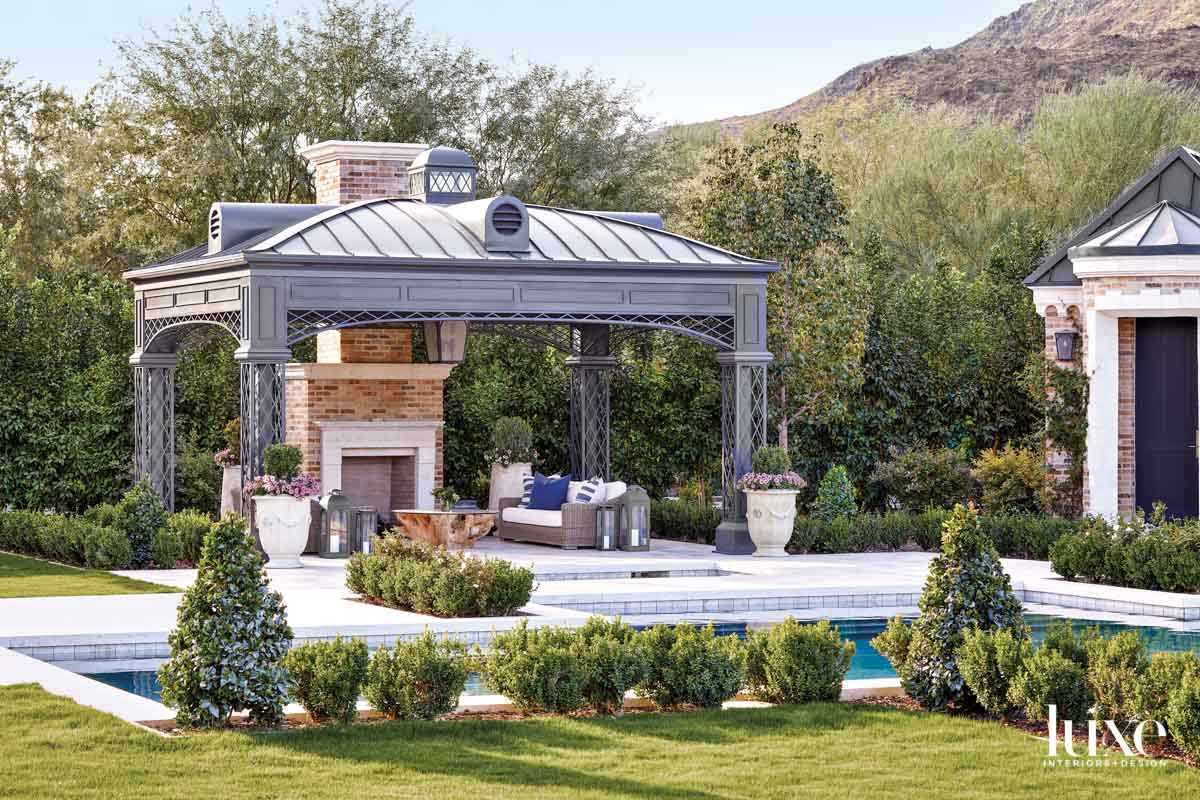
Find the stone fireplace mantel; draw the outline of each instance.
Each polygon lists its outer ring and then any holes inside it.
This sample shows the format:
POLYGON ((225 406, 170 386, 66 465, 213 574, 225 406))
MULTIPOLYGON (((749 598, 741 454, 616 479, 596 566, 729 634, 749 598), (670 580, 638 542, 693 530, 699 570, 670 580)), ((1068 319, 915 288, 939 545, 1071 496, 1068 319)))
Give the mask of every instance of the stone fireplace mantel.
MULTIPOLYGON (((353 487, 342 486, 343 459, 348 457, 393 456, 415 456, 415 500, 418 508, 433 508, 433 493, 436 483, 437 434, 444 424, 439 420, 392 420, 387 421, 320 421, 315 423, 320 432, 320 461, 322 493, 338 488, 352 495, 353 487)), ((379 509, 386 513, 391 509, 379 509)))

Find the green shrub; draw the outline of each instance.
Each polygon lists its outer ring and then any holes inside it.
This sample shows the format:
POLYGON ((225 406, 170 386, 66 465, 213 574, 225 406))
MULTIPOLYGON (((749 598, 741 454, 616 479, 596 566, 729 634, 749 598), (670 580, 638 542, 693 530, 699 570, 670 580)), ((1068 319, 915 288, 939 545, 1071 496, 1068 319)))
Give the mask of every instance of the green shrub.
POLYGON ((132 558, 132 547, 126 534, 114 528, 102 527, 92 527, 85 537, 85 564, 91 568, 108 570, 129 568, 132 558))
POLYGON ((181 438, 181 446, 178 450, 175 477, 175 507, 190 507, 207 509, 210 514, 219 514, 221 503, 222 468, 214 461, 212 452, 199 445, 194 435, 181 438))
POLYGON ((1183 684, 1185 677, 1197 675, 1200 671, 1200 662, 1193 652, 1161 652, 1153 655, 1142 674, 1138 677, 1132 693, 1132 709, 1134 717, 1141 720, 1156 720, 1165 723, 1167 719, 1169 698, 1172 691, 1183 684))
POLYGON ((1077 529, 1077 523, 1063 518, 1033 514, 984 514, 979 519, 988 538, 992 540, 998 551, 1002 556, 1044 560, 1049 557, 1052 546, 1063 536, 1073 532, 1077 529))
POLYGON ((509 416, 497 418, 491 428, 491 448, 484 458, 490 463, 497 463, 506 466, 516 463, 527 463, 536 460, 536 454, 533 448, 533 430, 530 424, 522 418, 509 416))
POLYGON ((152 488, 148 480, 143 478, 127 491, 117 506, 116 528, 126 535, 130 542, 132 550, 131 566, 135 568, 144 568, 151 563, 153 556, 153 543, 157 532, 167 524, 167 511, 157 491, 152 488))
POLYGON ((1192 672, 1183 676, 1181 682, 1170 692, 1167 706, 1165 723, 1169 734, 1179 748, 1193 758, 1200 758, 1200 674, 1192 672))
POLYGON ((766 632, 748 631, 746 646, 746 683, 748 690, 763 700, 773 703, 793 704, 820 701, 835 701, 839 699, 843 681, 855 651, 855 643, 842 641, 837 630, 824 620, 812 625, 804 625, 789 617, 766 632))
POLYGON ((199 563, 205 537, 213 525, 212 519, 206 514, 194 509, 186 509, 169 516, 167 527, 178 536, 182 545, 182 558, 191 564, 199 563))
POLYGON ((1031 652, 1029 640, 1013 633, 1013 629, 986 631, 971 629, 964 633, 962 646, 957 650, 957 665, 967 687, 985 710, 994 715, 1007 716, 1013 707, 1009 694, 1012 682, 1022 669, 1031 652))
POLYGON ((894 632, 885 631, 871 643, 889 660, 900 677, 907 694, 926 708, 939 709, 951 704, 967 705, 974 699, 958 668, 955 655, 962 643, 965 631, 973 627, 983 630, 1011 629, 1022 638, 1027 635, 1020 606, 992 544, 984 535, 975 510, 958 505, 946 522, 942 542, 942 552, 932 560, 919 603, 921 615, 913 624, 902 649, 894 632))
POLYGON ((529 602, 533 584, 533 571, 500 559, 486 559, 412 543, 395 534, 381 540, 378 551, 370 555, 356 554, 349 560, 346 569, 346 585, 352 591, 371 601, 392 607, 448 617, 507 616, 529 602))
POLYGON ((1044 454, 1039 450, 1014 448, 1010 442, 1002 450, 990 449, 984 450, 973 464, 973 477, 979 486, 981 507, 988 513, 1042 513, 1046 506, 1044 454))
POLYGON ((187 590, 177 612, 177 626, 170 634, 171 657, 158 671, 164 703, 176 709, 178 723, 185 727, 225 726, 234 710, 248 709, 252 723, 278 724, 287 692, 287 679, 282 663, 293 639, 280 594, 270 589, 263 563, 241 517, 229 514, 214 526, 205 541, 196 581, 187 590))
POLYGON ((895 499, 903 511, 919 512, 931 508, 948 508, 971 499, 975 493, 969 466, 958 451, 947 448, 932 448, 921 446, 898 453, 890 460, 878 465, 872 479, 881 485, 886 495, 895 499))
POLYGON ((364 695, 376 710, 393 719, 432 719, 452 711, 456 708, 469 674, 471 662, 466 653, 466 646, 459 641, 445 637, 436 641, 433 633, 427 629, 419 638, 411 642, 397 641, 393 648, 380 647, 373 654, 367 672, 364 695))
POLYGON ((716 707, 737 694, 743 679, 741 643, 736 637, 719 637, 711 624, 703 628, 681 623, 672 627, 657 625, 638 634, 638 643, 646 657, 646 674, 636 689, 660 708, 672 708, 684 705, 703 707, 716 707))
POLYGON ((846 468, 841 465, 834 465, 826 472, 821 482, 811 508, 811 516, 829 523, 843 517, 852 517, 858 512, 856 490, 851 482, 846 468))
POLYGON ((1102 638, 1098 626, 1085 626, 1077 632, 1072 621, 1067 619, 1050 620, 1044 631, 1040 649, 1054 650, 1086 670, 1088 666, 1088 649, 1091 642, 1102 638))
POLYGON ((109 503, 103 503, 91 507, 86 510, 83 515, 85 519, 100 527, 119 527, 118 523, 120 515, 118 508, 115 504, 109 503))
POLYGON ((262 460, 264 473, 286 481, 294 480, 298 476, 303 459, 303 454, 300 448, 294 445, 283 443, 274 443, 263 449, 262 460))
POLYGON ((1138 515, 1129 520, 1120 520, 1114 525, 1101 518, 1088 519, 1077 530, 1064 535, 1055 542, 1050 551, 1051 566, 1058 574, 1069 580, 1078 579, 1114 585, 1153 590, 1190 593, 1200 591, 1200 520, 1164 520, 1160 508, 1149 521, 1138 515))
POLYGON ((1058 652, 1043 647, 1036 650, 1026 662, 1025 669, 1019 673, 1013 681, 1010 692, 1010 703, 1023 710, 1030 720, 1041 720, 1046 718, 1048 705, 1053 704, 1057 706, 1057 718, 1078 721, 1085 719, 1092 701, 1084 671, 1081 667, 1058 652))
POLYGON ((291 685, 291 697, 303 706, 313 721, 320 722, 333 719, 347 724, 356 717, 356 704, 367 676, 368 654, 366 643, 358 639, 346 641, 339 636, 333 641, 321 641, 305 643, 291 649, 282 661, 291 685))
POLYGON ((1147 665, 1146 647, 1136 631, 1125 631, 1108 638, 1098 638, 1087 643, 1087 677, 1095 702, 1095 716, 1097 720, 1114 719, 1129 719, 1135 717, 1135 696, 1140 677, 1147 665))
POLYGON ((651 504, 651 522, 652 534, 654 538, 697 542, 710 545, 714 542, 716 529, 721 521, 721 511, 713 506, 701 506, 681 500, 654 500, 651 504))
POLYGON ((156 532, 152 545, 152 556, 154 565, 163 569, 173 569, 183 554, 183 543, 178 533, 169 527, 163 527, 156 532))
POLYGON ((38 554, 40 546, 40 530, 43 524, 45 515, 38 512, 22 511, 0 511, 0 549, 16 553, 38 554))
POLYGON ((544 710, 561 713, 574 711, 584 706, 587 701, 585 689, 590 679, 588 662, 577 647, 575 634, 572 630, 553 627, 529 629, 526 619, 521 619, 514 629, 494 634, 482 662, 483 682, 492 690, 509 698, 522 711, 544 710))
POLYGON ((619 619, 609 621, 600 616, 592 616, 576 633, 576 646, 586 665, 587 676, 583 688, 583 693, 589 705, 600 714, 613 714, 622 712, 625 693, 643 679, 646 670, 645 657, 636 643, 634 629, 619 619))
POLYGON ((754 473, 775 474, 782 474, 792 471, 791 459, 784 448, 772 445, 766 445, 757 449, 752 456, 752 468, 754 473))

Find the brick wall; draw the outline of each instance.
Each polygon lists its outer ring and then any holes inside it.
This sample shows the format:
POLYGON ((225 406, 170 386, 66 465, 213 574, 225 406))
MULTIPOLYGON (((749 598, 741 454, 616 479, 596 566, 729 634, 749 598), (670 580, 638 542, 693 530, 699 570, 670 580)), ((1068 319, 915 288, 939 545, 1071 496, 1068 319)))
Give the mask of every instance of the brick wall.
POLYGON ((412 363, 412 330, 408 328, 350 328, 342 330, 319 333, 317 337, 317 363, 412 363))
POLYGON ((1123 515, 1132 515, 1136 505, 1135 394, 1136 380, 1136 318, 1121 318, 1118 323, 1118 511, 1123 515))
POLYGON ((411 508, 415 506, 415 478, 416 460, 410 456, 387 456, 369 457, 345 457, 342 462, 343 482, 347 487, 353 487, 353 500, 356 505, 372 506, 390 520, 392 511, 401 508, 411 508))
MULTIPOLYGON (((1068 306, 1065 314, 1058 308, 1051 306, 1046 308, 1045 321, 1045 340, 1044 345, 1046 358, 1052 363, 1060 367, 1068 368, 1072 367, 1072 362, 1058 360, 1055 334, 1059 332, 1074 331, 1081 334, 1081 338, 1077 345, 1080 350, 1079 364, 1084 362, 1086 338, 1083 334, 1083 321, 1080 309, 1076 306, 1068 306)), ((1046 455, 1047 478, 1051 482, 1067 481, 1072 459, 1068 453, 1052 448, 1047 442, 1046 455)), ((1084 503, 1086 508, 1086 473, 1084 479, 1084 503)))
POLYGON ((348 158, 338 158, 316 164, 314 179, 317 204, 343 204, 383 197, 403 197, 408 195, 408 170, 411 160, 348 158))

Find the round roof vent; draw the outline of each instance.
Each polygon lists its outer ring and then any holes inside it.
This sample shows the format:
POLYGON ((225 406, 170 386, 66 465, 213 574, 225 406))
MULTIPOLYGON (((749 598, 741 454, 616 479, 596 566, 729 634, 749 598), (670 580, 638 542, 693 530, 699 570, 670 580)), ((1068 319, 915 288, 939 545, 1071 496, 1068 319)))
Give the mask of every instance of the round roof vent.
POLYGON ((505 202, 496 206, 492 213, 492 226, 496 232, 506 236, 511 236, 520 231, 523 221, 523 211, 513 204, 505 202))

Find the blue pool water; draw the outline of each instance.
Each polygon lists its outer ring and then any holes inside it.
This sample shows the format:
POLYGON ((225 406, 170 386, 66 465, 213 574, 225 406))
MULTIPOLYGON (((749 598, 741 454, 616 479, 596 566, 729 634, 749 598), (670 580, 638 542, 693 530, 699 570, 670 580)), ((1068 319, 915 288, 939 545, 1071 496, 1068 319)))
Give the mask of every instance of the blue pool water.
MULTIPOLYGON (((895 674, 887 660, 870 645, 870 640, 881 632, 887 623, 883 618, 838 620, 834 622, 843 639, 854 642, 857 647, 846 679, 894 678, 895 674)), ((1200 631, 1178 631, 1155 627, 1129 626, 1116 623, 1081 620, 1076 625, 1098 625, 1104 635, 1109 636, 1122 631, 1136 630, 1146 643, 1148 653, 1193 651, 1200 654, 1200 631)), ((102 673, 83 673, 88 677, 134 694, 156 700, 160 700, 160 689, 154 671, 125 671, 102 673)), ((1057 618, 1052 616, 1027 614, 1025 618, 1031 629, 1035 643, 1039 643, 1043 637, 1046 625, 1057 618)), ((716 624, 717 632, 722 635, 735 635, 745 639, 746 624, 725 622, 716 624)), ((489 693, 477 674, 472 673, 463 694, 473 696, 489 693)))

